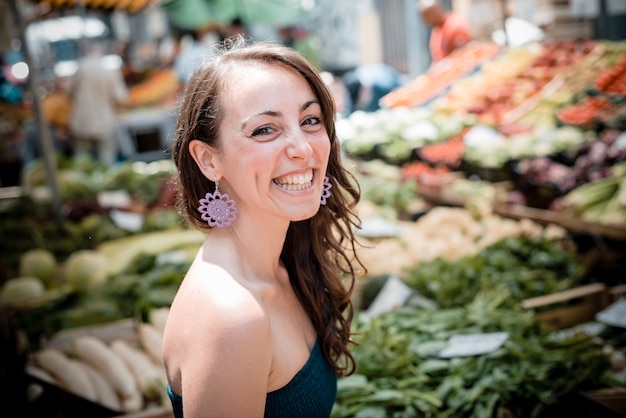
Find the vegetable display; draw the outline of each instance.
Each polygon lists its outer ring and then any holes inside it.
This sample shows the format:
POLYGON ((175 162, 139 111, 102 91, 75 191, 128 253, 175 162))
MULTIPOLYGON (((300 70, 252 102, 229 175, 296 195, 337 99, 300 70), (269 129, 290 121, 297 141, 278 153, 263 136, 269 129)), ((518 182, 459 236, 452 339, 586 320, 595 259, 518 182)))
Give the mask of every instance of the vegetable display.
POLYGON ((403 177, 403 171, 398 167, 387 164, 379 160, 372 160, 370 161, 362 161, 354 163, 352 171, 359 183, 364 201, 376 206, 381 211, 387 212, 387 215, 393 219, 400 217, 404 217, 408 214, 410 204, 415 201, 418 193, 416 183, 413 179, 403 177))
POLYGON ((130 370, 120 356, 116 355, 112 348, 96 337, 87 335, 77 337, 73 343, 73 351, 78 358, 97 368, 111 384, 116 392, 124 399, 132 398, 137 391, 138 386, 130 370))
POLYGON ((454 82, 477 67, 485 61, 497 55, 501 48, 494 44, 473 42, 462 48, 458 49, 428 71, 404 86, 396 89, 386 95, 381 99, 381 103, 384 107, 391 108, 420 106, 442 93, 454 82))
POLYGON ((465 145, 461 135, 460 135, 441 142, 426 145, 419 150, 418 154, 421 159, 433 165, 444 165, 454 170, 460 169, 462 157, 465 149, 465 145))
POLYGON ((503 168, 510 162, 538 156, 548 156, 560 153, 566 154, 597 138, 593 132, 583 131, 573 127, 566 127, 552 128, 538 127, 533 131, 525 133, 520 133, 490 141, 467 144, 463 156, 464 161, 481 167, 494 168, 503 168))
POLYGON ((517 238, 506 238, 482 250, 475 255, 448 261, 439 259, 426 263, 422 263, 405 275, 405 282, 425 296, 432 299, 444 308, 462 306, 470 302, 477 293, 484 289, 503 287, 510 293, 509 298, 502 302, 502 307, 513 308, 524 299, 565 290, 576 284, 583 270, 574 251, 562 247, 559 243, 544 237, 532 238, 521 237, 517 238))
MULTIPOLYGON (((57 160, 57 182, 62 200, 66 202, 83 199, 96 199, 99 192, 107 191, 124 190, 131 196, 134 201, 148 207, 154 205, 158 200, 162 185, 162 182, 166 182, 174 172, 174 163, 170 160, 159 160, 148 163, 139 161, 128 161, 109 167, 89 157, 74 157, 70 159, 58 155, 57 160)), ((39 190, 45 190, 47 185, 45 168, 43 160, 38 160, 24 169, 23 187, 29 195, 36 195, 39 190)))
POLYGON ((476 114, 480 122, 494 126, 505 125, 515 112, 516 108, 525 106, 529 100, 533 100, 554 78, 557 74, 567 69, 572 68, 586 56, 594 51, 598 46, 593 42, 586 41, 582 42, 565 40, 548 42, 540 45, 532 44, 528 47, 516 48, 508 54, 503 55, 501 65, 494 65, 494 71, 490 68, 469 77, 466 85, 458 85, 448 98, 443 99, 445 107, 457 112, 462 111, 476 114))
POLYGON ((338 137, 342 142, 342 147, 349 156, 367 160, 378 158, 395 165, 399 165, 415 159, 415 150, 429 144, 445 141, 461 133, 465 127, 473 123, 474 118, 470 116, 449 115, 433 112, 426 108, 398 108, 394 109, 382 109, 369 113, 359 111, 355 112, 345 119, 338 121, 337 128, 338 137))
POLYGON ((356 375, 339 379, 337 401, 331 415, 333 418, 366 417, 430 417, 434 418, 455 417, 529 417, 556 402, 559 394, 592 386, 608 365, 608 360, 591 336, 581 335, 560 336, 547 330, 533 317, 533 313, 503 308, 502 304, 510 295, 504 286, 482 291, 467 306, 442 309, 425 309, 408 306, 373 318, 356 318, 356 345, 352 350, 358 364, 356 375), (451 336, 504 331, 509 335, 502 347, 490 353, 464 357, 442 358, 438 355, 447 345, 451 336))
MULTIPOLYGON (((526 237, 531 238, 545 237, 551 240, 560 240, 566 238, 566 231, 557 225, 551 224, 544 226, 527 219, 518 221, 501 217, 492 213, 487 213, 476 218, 474 213, 466 208, 438 206, 433 208, 414 222, 398 222, 399 236, 378 242, 369 242, 363 238, 361 246, 357 248, 357 253, 367 269, 370 275, 383 274, 397 274, 403 276, 420 264, 437 260, 456 260, 461 258, 474 256, 487 247, 506 238, 526 237)), ((438 281, 437 277, 428 277, 434 282, 438 281)))
POLYGON ((626 161, 617 164, 612 167, 611 174, 606 177, 593 181, 584 184, 571 191, 562 198, 561 204, 563 213, 573 213, 578 217, 587 221, 594 222, 601 224, 613 224, 620 227, 626 224, 626 161))
POLYGON ((194 230, 173 230, 147 233, 115 241, 108 242, 94 250, 78 250, 59 265, 59 272, 55 278, 56 286, 45 287, 44 282, 37 278, 15 278, 7 281, 2 288, 1 300, 7 306, 20 312, 16 322, 35 348, 44 340, 59 331, 76 327, 102 324, 126 318, 142 318, 146 320, 153 309, 169 306, 202 239, 202 235, 194 230))
POLYGON ((567 105, 556 111, 556 119, 563 124, 588 128, 592 128, 595 123, 599 122, 603 114, 610 111, 616 105, 609 100, 605 98, 593 96, 587 96, 578 102, 567 105))
POLYGON ((626 58, 624 58, 613 66, 605 70, 598 75, 595 81, 595 88, 599 91, 613 94, 620 98, 626 97, 626 58))
MULTIPOLYGON (((359 286, 375 282, 379 290, 384 278, 395 274, 415 293, 402 307, 372 318, 357 309, 354 325, 356 375, 340 378, 333 418, 420 417, 443 418, 516 418, 536 416, 556 403, 561 394, 596 387, 608 364, 599 339, 583 333, 556 332, 545 327, 532 312, 520 309, 520 301, 564 290, 583 282, 588 271, 564 228, 555 223, 501 217, 495 211, 496 181, 508 180, 520 204, 620 229, 626 224, 626 106, 623 89, 626 43, 557 42, 505 50, 474 43, 381 101, 387 107, 372 113, 358 112, 337 120, 337 133, 347 166, 359 181, 362 199, 356 209, 362 221, 383 217, 387 235, 360 234, 356 252, 368 271, 359 286), (452 337, 506 332, 504 345, 486 354, 446 357, 441 354, 452 337), (426 188, 443 190, 463 203, 434 207, 426 188), (537 204, 532 202, 533 194, 549 193, 537 204)), ((58 159, 58 181, 63 202, 63 220, 55 219, 48 199, 43 161, 28 167, 23 174, 25 195, 4 206, 0 220, 0 302, 11 310, 34 351, 27 372, 120 413, 133 413, 164 402, 164 372, 161 362, 161 339, 170 304, 204 236, 184 224, 172 204, 174 193, 170 180, 175 171, 172 161, 123 163, 107 168, 89 159, 58 159), (106 325, 121 320, 133 321, 133 334, 109 339, 80 334, 61 347, 46 344, 56 335, 85 326, 106 325), (115 209, 141 217, 141 226, 132 230, 119 223, 115 209), (103 195, 121 193, 127 199, 122 207, 103 205, 103 195)), ((163 72, 132 90, 130 102, 137 106, 150 103, 178 88, 170 72, 163 72)))
POLYGON ((19 276, 36 277, 43 281, 47 286, 52 287, 55 285, 55 277, 57 273, 58 262, 54 254, 48 250, 40 248, 37 248, 26 251, 20 258, 19 269, 19 276))
POLYGON ((440 179, 451 173, 451 169, 441 163, 434 166, 428 163, 421 161, 413 161, 402 165, 402 178, 407 179, 418 180, 425 183, 438 183, 440 179))
MULTIPOLYGON (((156 359, 150 354, 160 350, 160 341, 162 330, 157 323, 148 322, 139 321, 135 325, 137 330, 129 332, 127 327, 119 325, 120 333, 106 337, 99 337, 93 332, 83 331, 70 334, 57 334, 52 339, 52 345, 40 348, 32 354, 33 361, 27 365, 27 371, 30 375, 58 386, 74 394, 99 404, 117 413, 129 413, 141 411, 149 406, 156 407, 167 405, 166 380, 165 371, 161 358, 156 359), (148 337, 140 329, 148 328, 156 334, 148 337)), ((170 308, 158 308, 159 314, 167 316, 170 308)))
MULTIPOLYGON (((46 198, 45 173, 42 161, 26 168, 24 183, 24 194, 3 207, 0 223, 0 283, 19 274, 20 270, 20 259, 29 250, 44 250, 53 255, 59 263, 78 250, 94 249, 101 243, 145 232, 172 229, 188 229, 172 204, 173 199, 168 183, 172 172, 173 162, 167 160, 150 163, 125 163, 109 169, 90 159, 76 159, 70 163, 59 157, 59 184, 63 198, 62 219, 56 219, 51 202, 46 198), (130 230, 117 223, 111 215, 113 209, 134 213, 142 217, 143 221, 138 229, 130 230), (98 196, 104 192, 122 192, 129 200, 126 206, 110 208, 100 203, 98 196)), ((43 268, 51 272, 51 266, 44 267, 46 256, 35 255, 27 268, 43 268)))
POLYGON ((5 304, 18 304, 42 297, 45 293, 45 286, 42 280, 36 277, 30 276, 20 276, 9 280, 4 284, 0 293, 0 303, 5 304))

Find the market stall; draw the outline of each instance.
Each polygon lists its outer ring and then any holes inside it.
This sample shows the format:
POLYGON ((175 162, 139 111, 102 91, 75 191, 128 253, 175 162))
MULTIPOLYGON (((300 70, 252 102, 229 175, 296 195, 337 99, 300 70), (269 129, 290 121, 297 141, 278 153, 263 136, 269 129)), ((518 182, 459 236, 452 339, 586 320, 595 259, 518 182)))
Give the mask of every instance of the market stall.
MULTIPOLYGON (((359 258, 366 264, 353 295, 356 310, 354 355, 358 365, 355 375, 340 378, 333 417, 445 416, 500 417, 622 416, 625 382, 623 303, 626 261, 626 168, 624 62, 626 46, 623 42, 567 42, 503 49, 493 45, 473 44, 382 100, 385 108, 372 113, 357 112, 336 123, 347 163, 362 187, 359 258)), ((174 207, 170 178, 175 169, 168 158, 145 163, 137 152, 137 136, 155 136, 159 154, 172 132, 169 107, 151 108, 179 88, 168 71, 156 73, 133 90, 120 135, 130 161, 108 168, 91 161, 64 161, 59 166, 59 191, 66 216, 63 223, 51 223, 45 168, 40 163, 24 173, 25 194, 3 202, 0 233, 12 242, 3 241, 0 261, 4 314, 26 337, 29 350, 17 351, 29 381, 50 397, 31 403, 37 412, 53 406, 86 416, 171 417, 158 350, 164 317, 202 237, 182 223, 174 207), (107 384, 89 391, 88 368, 99 370, 107 384), (130 365, 143 364, 141 372, 130 365)))
MULTIPOLYGON (((345 125, 344 146, 348 154, 363 159, 377 158, 402 167, 404 174, 420 181, 424 195, 442 204, 450 199, 449 183, 462 177, 486 181, 498 186, 497 209, 502 215, 509 215, 559 223, 575 229, 597 233, 601 231, 620 240, 625 224, 623 204, 619 204, 624 156, 624 102, 623 71, 625 51, 623 42, 559 41, 546 44, 537 44, 511 49, 476 64, 472 73, 459 73, 435 94, 423 97, 423 89, 415 89, 440 72, 437 67, 380 100, 389 107, 373 115, 356 114, 341 123, 345 125), (597 200, 591 202, 593 191, 598 187, 597 200), (534 209, 525 211, 520 206, 534 209)), ((446 66, 462 69, 466 54, 462 51, 451 56, 446 66)))
MULTIPOLYGON (((337 416, 350 416, 359 410, 380 418, 395 413, 417 416, 465 407, 464 416, 558 416, 579 415, 624 416, 623 383, 614 380, 614 371, 622 377, 621 352, 608 359, 618 361, 593 384, 590 375, 583 378, 573 396, 561 398, 538 388, 547 375, 533 382, 516 381, 510 403, 504 386, 516 380, 507 360, 498 365, 501 356, 513 355, 518 366, 525 361, 524 353, 534 352, 531 362, 541 368, 562 367, 543 363, 539 341, 515 348, 515 336, 505 325, 490 324, 481 330, 479 318, 491 317, 485 309, 472 317, 471 311, 490 302, 495 316, 504 320, 499 308, 509 303, 530 310, 552 327, 574 329, 583 336, 585 326, 599 326, 600 334, 591 331, 587 336, 623 339, 623 325, 605 319, 604 309, 620 316, 626 265, 626 208, 624 199, 624 93, 621 68, 625 54, 623 42, 562 42, 507 49, 475 65, 471 72, 461 71, 441 86, 427 81, 441 69, 435 68, 382 100, 388 107, 374 114, 354 114, 339 124, 346 152, 361 161, 355 165, 365 175, 390 176, 389 166, 396 167, 395 180, 415 187, 415 195, 429 203, 412 211, 409 204, 401 207, 400 216, 414 220, 373 239, 372 250, 363 252, 372 276, 364 287, 364 300, 380 310, 371 294, 390 296, 380 283, 399 277, 409 290, 395 289, 387 303, 388 313, 379 318, 365 317, 358 360, 365 364, 360 373, 342 382, 337 416), (494 254, 504 236, 533 235, 532 231, 555 242, 565 239, 577 248, 571 260, 583 267, 583 273, 557 273, 557 287, 551 287, 550 274, 522 272, 534 262, 542 245, 532 242, 533 251, 521 256, 522 263, 489 267, 499 257, 494 254), (489 345, 489 338, 499 338, 486 330, 504 332, 508 342, 478 357, 472 357, 473 344, 453 346, 455 339, 470 336, 477 346, 489 345), (520 386, 554 399, 541 407, 528 401, 525 408, 513 398, 524 398, 520 386), (615 394, 609 408, 581 393, 590 385, 615 394), (543 296, 532 296, 532 285, 538 285, 543 296), (499 244, 482 246, 482 240, 492 238, 499 244), (446 349, 466 351, 446 357, 446 349), (415 87, 429 84, 437 93, 415 87), (520 277, 528 277, 530 286, 519 283, 520 277), (447 319, 455 332, 445 332, 447 319), (465 315, 469 315, 467 329, 463 329, 465 315), (523 290, 524 295, 513 296, 511 292, 523 290), (511 276, 517 283, 506 283, 511 276)), ((397 201, 398 195, 380 196, 381 183, 361 182, 366 195, 372 193, 382 207, 397 201)), ((465 68, 464 53, 451 57, 448 68, 465 68)), ((570 363, 573 375, 589 372, 594 366, 570 363)), ((520 317, 512 321, 519 325, 525 313, 514 310, 520 317)), ((564 352, 558 355, 572 360, 577 356, 564 352)), ((389 220, 389 212, 375 212, 389 220)), ((563 368, 557 375, 569 375, 563 368)), ((508 259, 509 250, 500 254, 508 259)))

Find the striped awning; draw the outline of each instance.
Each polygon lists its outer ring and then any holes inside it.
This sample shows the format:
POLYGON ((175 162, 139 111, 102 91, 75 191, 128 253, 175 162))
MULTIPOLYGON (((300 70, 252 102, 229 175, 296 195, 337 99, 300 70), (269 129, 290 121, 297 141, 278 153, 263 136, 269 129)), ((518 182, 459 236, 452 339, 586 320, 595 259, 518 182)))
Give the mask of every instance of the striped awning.
POLYGON ((110 10, 111 11, 118 10, 125 11, 129 13, 136 13, 158 4, 159 0, 39 0, 38 3, 47 3, 52 9, 69 8, 73 8, 81 5, 88 9, 110 10))

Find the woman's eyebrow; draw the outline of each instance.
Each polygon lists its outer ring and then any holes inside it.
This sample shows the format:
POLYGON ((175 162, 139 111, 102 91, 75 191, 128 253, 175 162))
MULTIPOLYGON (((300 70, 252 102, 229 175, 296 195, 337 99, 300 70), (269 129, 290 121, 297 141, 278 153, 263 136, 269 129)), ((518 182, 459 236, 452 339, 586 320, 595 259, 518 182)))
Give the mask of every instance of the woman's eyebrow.
MULTIPOLYGON (((264 116, 281 117, 282 113, 277 111, 269 110, 265 110, 267 111, 262 111, 255 114, 243 121, 241 126, 241 130, 245 131, 246 124, 251 117, 260 116, 264 116)), ((305 110, 314 104, 319 104, 318 100, 309 100, 304 103, 300 108, 301 112, 305 110)))
POLYGON ((306 102, 301 106, 300 111, 304 111, 305 110, 313 104, 318 104, 320 103, 316 100, 311 100, 306 102))
POLYGON ((241 125, 240 130, 242 131, 246 131, 246 126, 250 119, 254 117, 261 116, 267 116, 278 117, 282 116, 282 113, 280 112, 269 110, 265 110, 267 111, 262 111, 254 114, 244 120, 241 125))

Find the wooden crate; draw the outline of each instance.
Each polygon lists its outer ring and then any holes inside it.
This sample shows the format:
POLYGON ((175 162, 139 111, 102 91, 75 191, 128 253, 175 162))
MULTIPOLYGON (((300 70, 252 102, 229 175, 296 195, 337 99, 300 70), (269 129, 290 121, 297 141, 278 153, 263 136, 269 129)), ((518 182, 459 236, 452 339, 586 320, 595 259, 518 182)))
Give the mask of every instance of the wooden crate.
POLYGON ((167 406, 155 407, 151 407, 139 412, 117 416, 116 418, 174 418, 173 412, 171 406, 167 406))
POLYGON ((617 301, 620 297, 626 297, 626 284, 620 284, 622 285, 617 285, 612 287, 608 290, 609 292, 610 303, 617 301))
POLYGON ((619 388, 605 388, 586 392, 586 395, 590 397, 590 398, 607 406, 618 413, 626 415, 626 388, 619 388))
POLYGON ((595 283, 555 293, 524 300, 520 305, 522 309, 537 311, 535 316, 551 327, 557 329, 565 329, 584 322, 593 321, 596 313, 607 307, 610 303, 609 293, 606 285, 599 283, 595 283))
POLYGON ((626 227, 621 224, 602 224, 589 222, 576 217, 569 213, 537 208, 507 202, 507 194, 514 190, 514 185, 510 182, 500 182, 495 185, 496 189, 494 204, 494 212, 501 216, 514 219, 529 219, 541 224, 553 224, 558 225, 568 230, 582 233, 586 233, 620 241, 626 241, 626 227))

